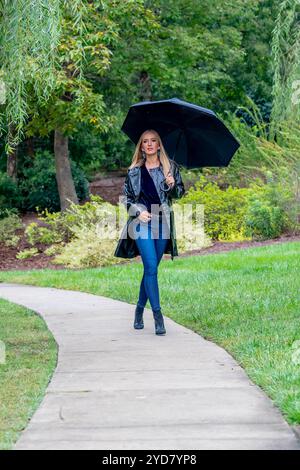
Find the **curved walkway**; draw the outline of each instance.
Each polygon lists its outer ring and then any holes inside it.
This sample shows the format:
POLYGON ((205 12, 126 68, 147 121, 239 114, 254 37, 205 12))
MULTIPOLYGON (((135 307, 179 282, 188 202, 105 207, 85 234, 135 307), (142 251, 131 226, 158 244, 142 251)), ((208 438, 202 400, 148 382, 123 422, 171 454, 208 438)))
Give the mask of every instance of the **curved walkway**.
POLYGON ((291 427, 286 423, 281 414, 262 390, 250 381, 244 371, 226 351, 186 328, 165 317, 167 336, 155 336, 151 309, 145 309, 145 330, 133 330, 134 306, 120 301, 81 292, 16 284, 0 283, 0 297, 34 310, 45 319, 59 346, 58 364, 43 400, 16 444, 14 449, 181 449, 300 449, 299 441, 291 427))

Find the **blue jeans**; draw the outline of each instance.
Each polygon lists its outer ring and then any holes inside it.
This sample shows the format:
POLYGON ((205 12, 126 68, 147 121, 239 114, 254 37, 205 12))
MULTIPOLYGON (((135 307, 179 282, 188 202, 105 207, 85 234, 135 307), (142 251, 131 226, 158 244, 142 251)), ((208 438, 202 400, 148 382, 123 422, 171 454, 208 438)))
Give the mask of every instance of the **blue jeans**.
POLYGON ((142 307, 146 305, 148 298, 150 302, 152 310, 156 310, 160 309, 159 289, 157 276, 159 263, 162 257, 169 238, 167 234, 169 233, 164 221, 155 222, 154 225, 151 220, 148 222, 144 222, 140 221, 137 226, 137 233, 141 234, 135 240, 141 256, 144 268, 143 277, 140 286, 138 305, 142 307))

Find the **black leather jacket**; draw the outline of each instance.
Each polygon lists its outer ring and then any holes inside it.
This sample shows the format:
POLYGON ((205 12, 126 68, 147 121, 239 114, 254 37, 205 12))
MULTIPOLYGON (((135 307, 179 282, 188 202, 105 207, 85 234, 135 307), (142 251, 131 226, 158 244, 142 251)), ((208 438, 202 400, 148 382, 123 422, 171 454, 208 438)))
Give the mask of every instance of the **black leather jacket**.
MULTIPOLYGON (((138 248, 134 239, 129 236, 128 227, 131 222, 138 217, 138 211, 141 211, 145 209, 143 205, 141 207, 138 202, 141 189, 141 171, 140 167, 135 167, 128 170, 125 180, 123 192, 123 197, 121 201, 125 206, 129 215, 128 219, 123 229, 115 250, 114 256, 124 258, 132 258, 140 254, 138 248)), ((170 209, 169 213, 170 217, 170 237, 163 253, 171 254, 171 258, 173 261, 174 256, 178 256, 174 215, 172 207, 172 199, 179 199, 185 194, 185 190, 180 173, 179 166, 175 161, 170 159, 171 167, 171 172, 175 181, 174 186, 167 192, 160 190, 159 195, 162 205, 167 204, 170 209)))
MULTIPOLYGON (((139 196, 141 188, 141 171, 140 167, 135 167, 128 170, 125 180, 124 186, 123 197, 122 201, 126 206, 129 215, 136 217, 143 209, 144 211, 144 206, 140 206, 138 203, 139 196)), ((159 195, 162 204, 167 203, 170 207, 172 204, 172 199, 178 199, 182 197, 185 193, 185 189, 182 180, 178 164, 173 160, 169 159, 171 166, 171 173, 175 181, 173 188, 168 191, 164 191, 160 188, 159 195)))

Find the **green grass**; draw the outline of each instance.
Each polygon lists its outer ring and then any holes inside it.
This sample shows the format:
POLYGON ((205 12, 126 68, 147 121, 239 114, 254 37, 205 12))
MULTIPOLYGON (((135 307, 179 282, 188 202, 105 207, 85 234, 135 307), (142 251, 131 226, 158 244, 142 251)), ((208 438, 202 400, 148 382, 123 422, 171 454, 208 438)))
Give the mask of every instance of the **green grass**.
POLYGON ((56 365, 57 359, 57 350, 56 343, 42 318, 24 307, 0 299, 0 339, 5 345, 5 352, 4 363, 0 363, 0 449, 10 449, 22 431, 27 425, 28 421, 42 400, 56 365))
MULTIPOLYGON (((289 242, 208 255, 169 259, 161 262, 159 269, 160 296, 163 313, 183 325, 225 348, 245 369, 249 377, 271 397, 291 424, 300 423, 300 365, 292 362, 293 342, 300 339, 300 312, 299 308, 300 276, 300 264, 299 260, 300 242, 289 242)), ((130 263, 125 265, 117 265, 104 268, 77 270, 61 270, 13 271, 0 273, 0 281, 24 283, 35 285, 77 290, 105 296, 135 304, 137 300, 139 285, 143 270, 142 263, 130 263)), ((10 323, 17 323, 16 319, 10 323)))

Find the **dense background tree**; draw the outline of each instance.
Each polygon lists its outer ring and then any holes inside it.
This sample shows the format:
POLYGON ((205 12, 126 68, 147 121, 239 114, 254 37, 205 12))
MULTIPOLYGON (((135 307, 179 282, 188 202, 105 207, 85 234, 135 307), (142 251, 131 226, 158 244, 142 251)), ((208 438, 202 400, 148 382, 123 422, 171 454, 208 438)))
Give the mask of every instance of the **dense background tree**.
POLYGON ((300 115, 300 12, 300 2, 297 0, 285 0, 281 2, 275 24, 272 45, 272 68, 274 75, 272 95, 273 95, 272 120, 273 124, 272 128, 273 132, 282 122, 290 119, 299 121, 300 115), (297 93, 298 97, 293 99, 293 95, 297 93))
POLYGON ((17 164, 17 144, 20 140, 22 130, 28 117, 28 94, 25 85, 33 80, 38 101, 47 100, 53 84, 53 78, 55 51, 59 40, 60 21, 59 10, 59 0, 49 1, 17 0, 13 1, 1 0, 0 5, 0 73, 1 92, 0 109, 0 131, 2 135, 6 133, 7 172, 11 177, 16 178, 17 164), (39 75, 44 77, 42 81, 38 80, 39 75), (43 74, 38 74, 38 70, 43 70, 43 74))
MULTIPOLYGON (((11 95, 7 97, 5 110, 10 125, 24 126, 25 118, 18 121, 15 115, 10 114, 11 103, 26 116, 26 136, 42 135, 46 136, 54 131, 54 150, 56 166, 56 175, 62 211, 72 202, 78 202, 70 166, 68 147, 68 137, 76 132, 78 125, 82 123, 90 124, 99 132, 106 132, 113 123, 112 115, 106 111, 103 95, 94 89, 94 82, 108 71, 110 63, 111 48, 118 42, 123 31, 133 26, 134 35, 151 33, 151 29, 154 18, 150 11, 145 9, 141 1, 126 0, 121 2, 85 1, 73 3, 69 2, 58 2, 54 26, 49 23, 48 28, 56 26, 59 19, 60 35, 55 50, 52 49, 51 86, 48 90, 46 99, 40 90, 45 81, 43 63, 38 65, 33 74, 29 64, 34 61, 31 48, 35 54, 34 43, 27 45, 26 54, 23 58, 25 66, 20 67, 19 74, 27 73, 20 85, 27 92, 22 95, 23 105, 18 107, 16 101, 18 97, 13 94, 14 86, 10 85, 11 95)), ((13 16, 13 9, 6 8, 3 14, 5 29, 7 36, 9 22, 13 16)), ((9 59, 2 70, 4 76, 11 65, 9 59)), ((28 15, 29 23, 35 18, 28 15)), ((18 55, 23 51, 19 48, 18 55)), ((9 145, 12 140, 10 135, 9 145)))
POLYGON ((16 0, 12 2, 4 1, 0 19, 2 45, 0 73, 6 88, 6 102, 1 102, 3 141, 3 155, 0 161, 0 170, 5 171, 13 178, 32 173, 25 170, 37 152, 55 160, 57 182, 62 208, 67 207, 67 200, 78 201, 72 177, 70 159, 79 166, 90 180, 99 171, 126 167, 131 160, 133 145, 120 130, 129 106, 136 101, 161 99, 174 96, 211 108, 243 139, 243 145, 230 168, 234 172, 255 167, 265 160, 257 157, 262 154, 256 137, 268 138, 268 127, 273 102, 272 123, 280 122, 279 118, 299 112, 299 108, 291 107, 291 93, 299 68, 299 2, 295 0, 222 0, 203 0, 196 2, 189 0, 104 0, 91 2, 87 0, 43 2, 16 0), (25 131, 17 150, 12 144, 19 141, 21 129, 25 131), (253 130, 253 136, 246 137, 248 128, 253 130), (27 38, 25 32, 27 23, 31 24, 27 38), (246 128, 239 126, 240 121, 247 124, 246 128), (18 173, 16 169, 17 152, 19 164, 18 173), (10 155, 6 161, 4 149, 10 155), (249 102, 254 111, 249 112, 249 102))

